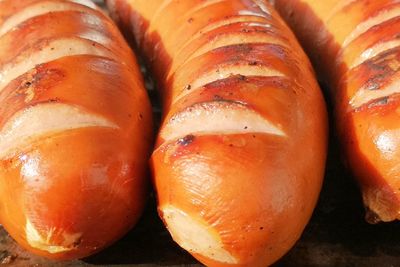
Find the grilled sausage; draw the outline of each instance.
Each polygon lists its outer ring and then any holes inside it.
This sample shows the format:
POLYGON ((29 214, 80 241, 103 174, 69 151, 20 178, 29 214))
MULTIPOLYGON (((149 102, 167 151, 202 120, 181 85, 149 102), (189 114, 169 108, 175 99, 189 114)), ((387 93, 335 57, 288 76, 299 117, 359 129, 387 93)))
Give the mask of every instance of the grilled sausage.
POLYGON ((400 57, 399 27, 400 23, 400 5, 399 1, 333 0, 325 1, 303 0, 276 0, 276 6, 296 32, 316 65, 320 66, 320 75, 331 85, 335 108, 336 123, 347 161, 358 180, 367 212, 366 219, 372 223, 400 219, 400 199, 399 194, 400 182, 398 178, 400 174, 399 163, 400 158, 399 109, 400 57))
POLYGON ((17 242, 27 249, 39 255, 57 259, 69 259, 85 257, 107 246, 127 232, 136 222, 142 211, 147 193, 146 168, 151 141, 151 109, 135 59, 129 47, 111 20, 89 0, 26 0, 22 1, 4 0, 0 2, 0 222, 17 242))
POLYGON ((309 62, 292 34, 276 12, 264 1, 238 0, 184 0, 111 0, 107 2, 112 14, 126 32, 130 29, 135 36, 138 47, 146 57, 157 81, 163 104, 163 120, 151 161, 152 171, 158 197, 159 213, 176 242, 204 264, 212 266, 265 266, 275 261, 288 251, 299 237, 309 219, 318 197, 323 176, 326 153, 327 128, 325 105, 309 62))

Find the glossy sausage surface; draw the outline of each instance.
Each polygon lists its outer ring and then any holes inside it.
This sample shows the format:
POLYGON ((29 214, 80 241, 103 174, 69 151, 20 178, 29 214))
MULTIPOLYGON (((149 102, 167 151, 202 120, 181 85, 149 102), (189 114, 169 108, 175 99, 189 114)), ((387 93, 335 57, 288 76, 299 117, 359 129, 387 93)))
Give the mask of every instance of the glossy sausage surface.
POLYGON ((359 182, 367 212, 366 218, 369 222, 390 221, 400 219, 400 167, 400 125, 399 121, 400 49, 399 29, 400 25, 400 2, 392 0, 379 0, 375 1, 359 0, 331 0, 327 1, 307 0, 277 0, 275 5, 295 30, 315 64, 321 76, 330 83, 335 104, 335 113, 337 125, 347 161, 359 182))
POLYGON ((4 0, 0 2, 0 222, 15 240, 25 248, 37 254, 56 259, 71 259, 85 257, 109 245, 123 235, 134 225, 141 213, 147 196, 146 168, 151 142, 151 109, 135 59, 127 44, 112 21, 89 0, 26 0, 22 1, 4 0))
POLYGON ((323 175, 326 152, 327 126, 324 102, 308 61, 291 32, 275 11, 264 1, 236 0, 149 0, 110 0, 108 4, 112 13, 125 31, 134 33, 138 47, 146 57, 158 83, 163 105, 163 120, 151 161, 154 181, 158 195, 159 213, 176 242, 204 264, 211 266, 265 266, 271 264, 288 251, 299 237, 309 219, 319 194, 323 175))

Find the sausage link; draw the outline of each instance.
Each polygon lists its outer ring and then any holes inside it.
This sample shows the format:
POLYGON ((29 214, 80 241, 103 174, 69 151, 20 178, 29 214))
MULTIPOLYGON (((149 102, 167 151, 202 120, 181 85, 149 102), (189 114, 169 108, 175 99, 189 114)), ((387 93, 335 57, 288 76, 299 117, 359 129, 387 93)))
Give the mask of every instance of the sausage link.
POLYGON ((138 49, 144 54, 157 81, 163 105, 163 120, 151 161, 154 182, 158 196, 158 206, 160 215, 176 242, 204 264, 211 266, 265 266, 274 262, 289 250, 300 236, 314 208, 320 191, 326 154, 327 128, 326 113, 323 99, 309 62, 293 35, 273 8, 264 1, 238 0, 125 0, 110 0, 108 5, 114 17, 125 32, 132 31, 136 40, 138 49))
POLYGON ((146 165, 152 138, 151 109, 135 58, 114 23, 89 0, 26 0, 22 1, 4 0, 0 2, 0 222, 15 240, 25 248, 37 254, 54 259, 72 259, 86 257, 109 245, 128 231, 136 222, 142 211, 147 195, 146 165))
POLYGON ((400 25, 400 2, 391 0, 370 1, 362 0, 319 1, 309 0, 294 0, 286 1, 276 0, 275 5, 295 31, 316 66, 320 74, 331 86, 331 94, 335 104, 335 116, 340 139, 343 145, 347 162, 358 181, 362 192, 364 204, 367 210, 366 219, 371 223, 384 222, 400 219, 400 199, 398 194, 400 186, 398 163, 400 159, 399 117, 400 49, 399 29, 400 25))

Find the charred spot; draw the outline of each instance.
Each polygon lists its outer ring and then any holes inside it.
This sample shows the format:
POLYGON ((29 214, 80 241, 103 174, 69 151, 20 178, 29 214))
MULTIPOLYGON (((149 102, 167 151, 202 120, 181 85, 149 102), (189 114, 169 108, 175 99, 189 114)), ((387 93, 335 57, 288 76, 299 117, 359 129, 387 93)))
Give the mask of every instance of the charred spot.
POLYGON ((379 98, 372 101, 368 104, 368 108, 370 108, 378 106, 383 106, 388 104, 389 102, 389 98, 388 96, 384 96, 386 97, 379 98))
MULTIPOLYGON (((34 69, 22 76, 18 79, 19 85, 15 91, 14 90, 15 97, 21 98, 19 97, 25 98, 25 102, 31 102, 32 100, 41 98, 42 94, 54 87, 61 82, 63 82, 64 73, 58 69, 47 69, 45 64, 40 64, 34 69)), ((47 99, 49 102, 53 102, 58 101, 58 98, 47 99)))
POLYGON ((384 52, 380 54, 374 58, 365 62, 368 68, 374 71, 381 71, 390 72, 397 71, 400 67, 400 62, 399 64, 400 59, 397 53, 397 49, 391 49, 386 52, 384 52))
POLYGON ((374 80, 367 82, 366 87, 365 86, 366 90, 372 90, 370 91, 377 90, 380 88, 379 82, 378 84, 378 81, 375 81, 374 80))
POLYGON ((192 85, 189 84, 185 85, 184 90, 191 90, 191 86, 192 85))
POLYGON ((29 88, 33 87, 38 80, 38 78, 36 74, 36 71, 31 72, 33 73, 28 73, 26 79, 22 81, 18 88, 16 89, 15 93, 17 96, 24 95, 26 94, 29 89, 29 88))
POLYGON ((45 79, 52 80, 57 80, 61 77, 64 77, 64 75, 60 70, 56 69, 46 69, 46 66, 43 64, 41 64, 36 66, 36 68, 31 71, 24 76, 22 81, 18 89, 16 90, 28 88, 32 86, 34 86, 41 81, 45 79))
POLYGON ((52 103, 58 102, 61 100, 57 97, 49 99, 49 102, 52 103))
POLYGON ((368 69, 375 71, 384 71, 386 68, 386 66, 380 63, 383 63, 376 60, 367 60, 365 63, 368 69))
POLYGON ((26 87, 30 87, 32 84, 32 82, 30 81, 28 81, 22 86, 26 87))
POLYGON ((247 128, 248 130, 248 126, 244 126, 245 131, 247 128))
POLYGON ((245 81, 246 80, 246 76, 242 75, 241 76, 239 73, 238 78, 240 81, 245 81))
POLYGON ((231 74, 231 75, 222 79, 218 79, 211 82, 203 86, 203 88, 207 90, 211 90, 220 91, 221 88, 227 88, 223 91, 222 95, 232 96, 236 94, 234 93, 238 91, 237 90, 233 90, 233 88, 238 88, 243 82, 244 81, 247 83, 253 79, 253 77, 249 77, 237 74, 231 74))
POLYGON ((73 242, 72 246, 76 248, 77 247, 82 243, 82 238, 78 238, 75 242, 73 242))
POLYGON ((247 53, 251 52, 253 49, 252 44, 241 44, 237 45, 237 48, 238 52, 247 53))
POLYGON ((188 146, 189 145, 194 141, 195 137, 194 135, 190 134, 182 138, 178 139, 177 143, 180 145, 184 146, 188 146))
POLYGON ((255 66, 259 63, 256 61, 251 61, 247 64, 251 66, 255 66))
POLYGON ((214 50, 213 49, 214 53, 220 52, 223 53, 235 52, 236 53, 241 53, 242 55, 250 53, 253 49, 254 44, 250 44, 244 43, 246 44, 236 44, 220 47, 214 50))
POLYGON ((381 84, 385 82, 386 78, 391 74, 387 73, 380 73, 368 79, 365 85, 365 89, 368 90, 377 90, 380 88, 381 84))

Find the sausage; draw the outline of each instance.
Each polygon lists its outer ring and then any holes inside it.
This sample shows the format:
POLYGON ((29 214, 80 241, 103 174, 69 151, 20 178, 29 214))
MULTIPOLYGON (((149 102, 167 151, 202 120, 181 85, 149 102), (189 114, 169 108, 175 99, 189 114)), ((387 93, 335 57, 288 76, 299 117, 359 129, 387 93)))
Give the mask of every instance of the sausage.
POLYGON ((362 192, 363 201, 367 211, 366 218, 369 223, 386 222, 400 219, 400 198, 398 193, 400 186, 398 162, 400 158, 399 117, 398 111, 399 103, 398 84, 400 80, 400 44, 398 31, 400 24, 400 4, 396 1, 378 1, 352 0, 332 1, 295 0, 285 1, 277 0, 274 4, 292 27, 317 66, 321 77, 330 85, 332 98, 335 105, 335 115, 337 128, 347 163, 356 177, 362 192))
POLYGON ((4 0, 0 2, 0 222, 10 234, 20 245, 36 254, 55 259, 73 259, 85 257, 106 247, 126 233, 136 222, 141 213, 147 197, 148 179, 146 175, 152 135, 151 108, 135 58, 114 23, 89 0, 26 0, 22 1, 4 0))
POLYGON ((126 32, 130 29, 135 36, 137 47, 145 56, 157 82, 163 105, 163 119, 151 160, 151 167, 158 200, 159 214, 175 241, 205 265, 214 266, 265 266, 274 262, 289 250, 300 236, 311 215, 319 194, 323 177, 326 154, 327 132, 327 121, 324 101, 309 62, 293 35, 277 13, 264 1, 238 0, 187 0, 183 1, 141 0, 109 0, 108 5, 112 15, 126 32))

